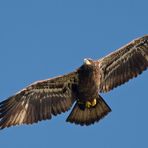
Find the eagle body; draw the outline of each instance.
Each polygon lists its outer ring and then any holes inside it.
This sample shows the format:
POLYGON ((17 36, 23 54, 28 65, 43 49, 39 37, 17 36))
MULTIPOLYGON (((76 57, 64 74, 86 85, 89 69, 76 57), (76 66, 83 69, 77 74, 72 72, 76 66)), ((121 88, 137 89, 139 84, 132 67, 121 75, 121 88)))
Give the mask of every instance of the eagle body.
POLYGON ((98 94, 99 90, 99 70, 97 67, 97 66, 93 60, 87 59, 84 64, 79 68, 77 72, 78 74, 78 80, 79 80, 75 90, 76 94, 76 103, 72 111, 68 117, 66 121, 77 124, 84 125, 89 125, 94 123, 102 118, 111 111, 110 107, 109 107, 100 95, 98 94))
POLYGON ((72 123, 83 125, 89 125, 93 124, 97 122, 108 114, 111 110, 111 109, 100 95, 100 93, 108 92, 117 87, 123 84, 133 78, 139 75, 148 68, 148 35, 143 36, 134 40, 122 47, 102 58, 97 60, 88 59, 84 59, 84 63, 76 70, 68 74, 49 79, 36 82, 23 89, 0 103, 0 127, 1 129, 12 126, 24 124, 31 124, 36 123, 43 120, 51 119, 52 117, 67 111, 73 106, 73 107, 66 121, 72 123))
POLYGON ((78 96, 76 97, 82 101, 90 101, 98 96, 99 82, 98 68, 96 68, 92 60, 91 65, 83 64, 78 70, 78 78, 79 80, 77 88, 77 94, 78 96))

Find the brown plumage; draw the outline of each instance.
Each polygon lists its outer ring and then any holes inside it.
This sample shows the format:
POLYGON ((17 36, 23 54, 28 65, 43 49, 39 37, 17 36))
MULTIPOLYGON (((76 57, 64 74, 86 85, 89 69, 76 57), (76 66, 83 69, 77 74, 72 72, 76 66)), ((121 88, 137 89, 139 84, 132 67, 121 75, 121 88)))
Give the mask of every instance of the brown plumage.
POLYGON ((89 59, 84 59, 84 64, 75 71, 69 74, 50 79, 45 80, 36 82, 27 87, 16 94, 1 102, 0 105, 0 128, 2 129, 6 127, 23 124, 30 124, 35 123, 42 120, 50 119, 54 116, 61 113, 69 110, 75 101, 75 104, 71 112, 66 121, 77 124, 84 125, 89 125, 94 123, 98 121, 110 112, 111 110, 110 108, 103 99, 98 93, 107 92, 137 76, 147 69, 148 65, 148 35, 134 40, 128 44, 114 52, 96 61, 89 59))

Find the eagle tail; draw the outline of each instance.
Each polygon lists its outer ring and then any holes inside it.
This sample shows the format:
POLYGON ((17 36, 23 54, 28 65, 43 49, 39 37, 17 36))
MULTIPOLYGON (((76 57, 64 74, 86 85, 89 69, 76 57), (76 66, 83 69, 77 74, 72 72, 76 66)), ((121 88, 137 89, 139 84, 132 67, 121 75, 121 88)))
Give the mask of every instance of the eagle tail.
POLYGON ((72 111, 68 117, 66 121, 69 122, 81 125, 84 126, 82 125, 87 125, 94 124, 94 123, 99 121, 101 119, 111 111, 111 109, 103 99, 100 95, 96 98, 96 105, 92 107, 88 108, 81 109, 80 104, 79 106, 78 101, 75 105, 72 111))

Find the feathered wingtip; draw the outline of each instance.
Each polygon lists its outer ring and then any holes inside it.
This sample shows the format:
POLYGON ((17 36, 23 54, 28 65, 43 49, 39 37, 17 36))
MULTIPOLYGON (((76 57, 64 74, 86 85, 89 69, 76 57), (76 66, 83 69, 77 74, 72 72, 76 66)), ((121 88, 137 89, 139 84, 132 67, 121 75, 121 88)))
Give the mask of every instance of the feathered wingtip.
POLYGON ((79 105, 77 104, 79 103, 76 103, 72 111, 68 117, 66 121, 72 123, 78 124, 82 126, 84 125, 88 125, 87 126, 95 123, 96 122, 97 122, 110 112, 111 112, 111 109, 106 103, 101 96, 98 96, 97 101, 97 102, 96 106, 89 108, 85 108, 84 110, 80 109, 79 105))

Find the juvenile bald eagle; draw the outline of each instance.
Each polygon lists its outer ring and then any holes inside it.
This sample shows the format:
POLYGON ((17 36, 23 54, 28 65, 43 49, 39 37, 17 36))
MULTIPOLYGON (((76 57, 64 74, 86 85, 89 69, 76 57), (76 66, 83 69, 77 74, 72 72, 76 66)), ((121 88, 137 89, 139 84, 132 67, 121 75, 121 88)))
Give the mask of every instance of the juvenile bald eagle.
POLYGON ((112 53, 100 59, 95 61, 91 59, 84 59, 84 64, 75 71, 66 75, 61 76, 54 78, 36 82, 27 87, 16 94, 1 102, 0 105, 0 128, 2 129, 6 127, 23 124, 30 124, 35 123, 42 120, 51 119, 51 117, 61 113, 69 110, 74 102, 75 104, 71 112, 66 121, 77 124, 84 125, 89 125, 94 123, 98 121, 110 112, 111 110, 110 108, 100 95, 99 93, 107 92, 120 85, 137 76, 147 69, 148 65, 148 34, 142 37, 134 40, 123 47, 112 53))

